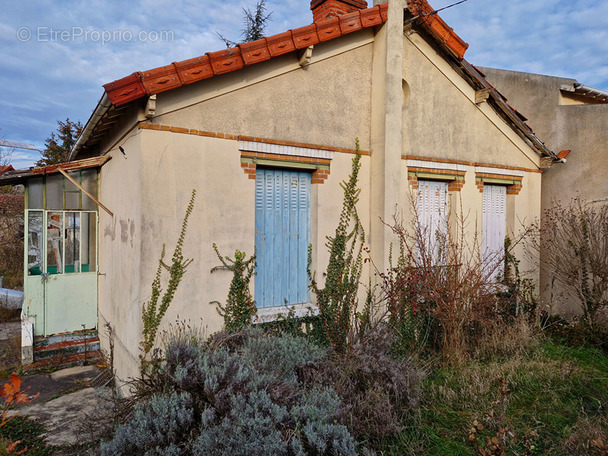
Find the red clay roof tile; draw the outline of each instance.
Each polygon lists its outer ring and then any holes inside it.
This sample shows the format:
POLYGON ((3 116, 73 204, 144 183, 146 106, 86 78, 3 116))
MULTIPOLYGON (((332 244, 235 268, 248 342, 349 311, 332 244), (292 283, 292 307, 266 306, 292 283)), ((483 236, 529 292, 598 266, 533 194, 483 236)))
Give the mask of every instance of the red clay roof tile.
POLYGON ((125 104, 131 101, 144 96, 147 92, 141 81, 141 73, 136 72, 123 78, 104 85, 105 90, 113 104, 117 106, 125 104))
POLYGON ((291 30, 278 34, 272 36, 267 38, 267 42, 269 51, 271 56, 274 57, 288 53, 293 51, 296 49, 295 44, 292 37, 292 32, 291 30))
POLYGON ((226 73, 240 69, 244 67, 244 63, 241 54, 241 49, 238 47, 234 47, 219 51, 208 53, 209 58, 215 75, 226 73))
POLYGON ((346 34, 357 31, 362 29, 361 16, 361 11, 356 11, 351 13, 340 16, 340 28, 343 35, 346 34))
POLYGON ((332 39, 336 38, 342 35, 340 27, 340 16, 336 16, 329 19, 324 20, 317 22, 317 32, 320 42, 328 41, 332 39))
MULTIPOLYGON (((248 43, 241 44, 236 47, 214 52, 198 57, 174 63, 170 65, 136 73, 104 85, 105 90, 114 105, 119 106, 144 96, 163 92, 221 74, 228 73, 259 62, 322 42, 337 38, 345 34, 384 23, 387 19, 388 3, 383 4, 339 16, 248 43)), ((424 0, 410 0, 408 7, 411 13, 418 18, 418 23, 438 40, 446 45, 455 56, 462 59, 468 46, 437 14, 432 14, 435 10, 424 0)), ((362 0, 350 0, 361 8, 365 4, 362 0)))
POLYGON ((317 26, 314 22, 313 24, 295 29, 292 30, 293 40, 297 49, 305 48, 311 45, 317 44, 319 42, 319 38, 317 34, 317 26))
POLYGON ((268 47, 267 41, 266 37, 261 39, 237 45, 241 50, 241 54, 245 65, 249 65, 257 63, 262 61, 269 60, 271 57, 268 47))
POLYGON ((199 57, 177 62, 174 62, 178 75, 182 84, 190 84, 213 76, 214 74, 208 55, 204 55, 199 57))
POLYGON ((458 58, 462 59, 469 45, 461 39, 443 20, 438 14, 434 13, 434 9, 430 6, 427 0, 409 0, 408 4, 408 8, 412 15, 418 18, 418 23, 429 32, 437 39, 445 44, 448 49, 458 58))
POLYGON ((177 72, 174 64, 165 66, 146 71, 142 73, 142 82, 148 93, 160 93, 181 86, 182 84, 177 72))

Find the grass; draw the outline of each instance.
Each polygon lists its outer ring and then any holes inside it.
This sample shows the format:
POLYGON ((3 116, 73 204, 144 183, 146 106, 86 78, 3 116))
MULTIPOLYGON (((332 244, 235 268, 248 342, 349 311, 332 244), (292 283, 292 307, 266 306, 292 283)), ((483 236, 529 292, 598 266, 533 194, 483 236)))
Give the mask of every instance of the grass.
POLYGON ((608 417, 605 407, 608 402, 608 359, 602 351, 591 348, 570 348, 549 340, 530 344, 528 350, 482 360, 472 360, 461 366, 441 367, 429 373, 424 383, 424 393, 419 413, 411 418, 408 429, 387 445, 386 455, 475 455, 477 450, 468 439, 468 431, 476 420, 483 425, 483 430, 477 433, 482 439, 495 436, 500 427, 506 428, 505 439, 506 455, 536 454, 561 456, 602 454, 588 445, 592 439, 601 438, 608 443, 608 417), (510 393, 500 394, 498 377, 505 378, 510 393), (500 405, 500 396, 504 397, 503 412, 500 405))
POLYGON ((45 456, 55 454, 56 448, 50 447, 45 444, 43 435, 45 431, 44 425, 24 417, 17 417, 7 422, 4 427, 0 428, 0 437, 12 441, 21 441, 16 450, 19 451, 27 447, 26 455, 30 456, 45 456))

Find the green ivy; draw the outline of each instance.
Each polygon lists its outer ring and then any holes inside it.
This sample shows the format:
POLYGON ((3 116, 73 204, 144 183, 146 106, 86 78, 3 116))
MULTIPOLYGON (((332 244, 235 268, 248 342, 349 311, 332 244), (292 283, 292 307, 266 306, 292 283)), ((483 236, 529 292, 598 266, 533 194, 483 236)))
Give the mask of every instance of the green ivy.
POLYGON ((358 287, 362 269, 362 248, 366 237, 356 208, 359 198, 358 178, 361 155, 359 149, 359 140, 356 139, 356 155, 353 159, 351 173, 348 179, 340 184, 344 192, 343 207, 340 216, 339 222, 333 237, 328 236, 326 245, 330 253, 329 261, 325 276, 325 285, 323 289, 319 287, 310 268, 312 249, 309 245, 308 266, 308 273, 311 283, 310 287, 316 296, 324 331, 324 343, 332 345, 337 352, 342 353, 347 351, 349 335, 353 328, 353 318, 356 311, 358 287))
POLYGON ((222 264, 211 269, 212 273, 218 270, 226 270, 231 271, 233 275, 226 304, 223 307, 217 300, 210 304, 217 304, 219 313, 223 316, 225 329, 226 331, 233 332, 240 330, 251 322, 251 318, 258 312, 254 301, 249 289, 249 284, 254 273, 256 265, 256 254, 252 255, 249 259, 245 259, 247 254, 236 249, 234 259, 221 255, 215 242, 213 248, 218 258, 222 264))
POLYGON ((165 254, 165 244, 163 244, 160 258, 155 278, 152 284, 152 292, 150 300, 142 306, 142 316, 143 326, 141 347, 143 352, 140 356, 140 360, 143 368, 146 363, 147 357, 154 345, 160 323, 173 299, 178 286, 185 272, 187 267, 193 260, 184 260, 182 250, 185 237, 188 219, 193 209, 196 192, 193 188, 191 197, 186 211, 181 230, 173 255, 172 260, 170 265, 165 264, 164 260, 165 254), (167 287, 163 295, 163 290, 161 286, 161 275, 163 268, 169 272, 169 278, 167 287))

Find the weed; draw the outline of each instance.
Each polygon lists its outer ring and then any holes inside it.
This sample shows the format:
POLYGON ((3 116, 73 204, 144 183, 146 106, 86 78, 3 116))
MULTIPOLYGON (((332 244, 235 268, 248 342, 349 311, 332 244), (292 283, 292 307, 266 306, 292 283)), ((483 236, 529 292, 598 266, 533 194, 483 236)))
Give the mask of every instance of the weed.
POLYGON ((583 317, 588 326, 592 327, 596 324, 599 314, 604 308, 608 308, 608 281, 604 279, 608 273, 608 244, 605 237, 608 232, 608 204, 594 205, 575 198, 568 207, 557 203, 543 212, 542 221, 533 226, 534 235, 528 238, 527 247, 535 255, 540 254, 541 264, 553 282, 566 292, 569 302, 575 302, 583 313, 583 317))

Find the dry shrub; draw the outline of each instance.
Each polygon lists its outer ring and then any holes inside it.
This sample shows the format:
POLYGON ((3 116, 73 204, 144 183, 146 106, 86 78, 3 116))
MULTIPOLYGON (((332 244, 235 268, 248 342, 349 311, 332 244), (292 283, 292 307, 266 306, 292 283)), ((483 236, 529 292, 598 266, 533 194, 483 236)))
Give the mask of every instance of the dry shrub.
MULTIPOLYGON (((487 334, 491 334, 497 326, 503 325, 507 318, 499 291, 502 285, 497 284, 498 273, 505 260, 504 251, 482 256, 480 242, 475 230, 469 235, 467 219, 462 213, 455 215, 445 233, 429 233, 420 221, 414 205, 412 226, 406 226, 396 219, 390 227, 399 240, 399 252, 397 260, 388 271, 375 271, 382 278, 380 300, 386 307, 391 324, 400 332, 403 349, 410 350, 420 347, 440 352, 446 362, 461 364, 478 348, 487 334)), ((516 242, 508 247, 513 248, 516 242)))
POLYGON ((359 441, 366 441, 373 445, 401 430, 404 417, 417 406, 421 392, 419 387, 424 374, 407 358, 398 359, 391 352, 396 338, 386 327, 378 326, 364 337, 357 340, 353 343, 348 354, 340 355, 334 352, 321 364, 312 367, 315 372, 307 377, 317 382, 333 387, 342 399, 341 412, 342 419, 359 441))
POLYGON ((584 416, 580 416, 574 426, 570 429, 568 439, 564 442, 563 449, 567 454, 578 455, 595 455, 606 454, 608 451, 608 418, 595 416, 594 417, 584 416), (605 451, 603 454, 601 447, 603 444, 605 451))
POLYGON ((0 276, 4 276, 4 282, 3 286, 7 288, 22 289, 23 285, 23 195, 9 188, 5 187, 0 190, 0 276))
POLYGON ((9 322, 15 322, 20 320, 20 316, 21 310, 20 308, 15 309, 6 307, 2 301, 2 298, 0 298, 0 323, 9 322))
POLYGON ((579 199, 575 199, 566 207, 557 202, 550 208, 544 211, 542 221, 532 227, 533 235, 527 239, 526 246, 535 256, 540 253, 541 263, 553 284, 559 285, 571 302, 576 304, 581 310, 586 323, 590 326, 594 326, 599 313, 608 307, 608 204, 592 204, 579 199))

